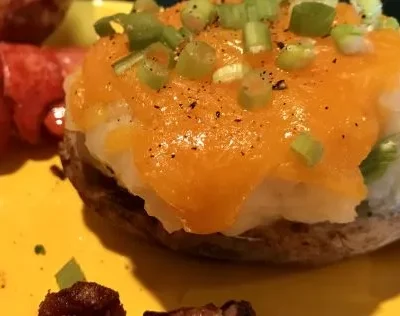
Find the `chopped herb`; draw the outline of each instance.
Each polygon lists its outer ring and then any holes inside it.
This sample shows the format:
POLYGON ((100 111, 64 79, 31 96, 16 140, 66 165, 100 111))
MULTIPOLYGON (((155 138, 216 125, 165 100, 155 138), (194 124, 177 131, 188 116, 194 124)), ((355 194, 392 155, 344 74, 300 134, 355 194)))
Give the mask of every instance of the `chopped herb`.
POLYGON ((87 281, 86 280, 85 276, 80 267, 76 261, 75 258, 71 258, 60 270, 55 276, 58 285, 61 290, 67 288, 71 287, 73 285, 77 282, 83 281, 87 281))
POLYGON ((36 255, 46 255, 46 251, 45 247, 41 244, 37 244, 34 248, 34 251, 36 255))

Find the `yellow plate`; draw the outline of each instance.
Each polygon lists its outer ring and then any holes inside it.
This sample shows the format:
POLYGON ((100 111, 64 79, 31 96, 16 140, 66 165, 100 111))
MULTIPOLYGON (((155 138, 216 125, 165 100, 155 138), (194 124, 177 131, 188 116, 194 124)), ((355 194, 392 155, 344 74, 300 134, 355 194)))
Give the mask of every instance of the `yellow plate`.
MULTIPOLYGON (((18 151, 8 156, 6 161, 0 163, 0 316, 36 316, 38 306, 48 290, 57 291, 54 275, 67 260, 74 256, 81 265, 88 279, 118 290, 129 316, 140 316, 146 309, 163 310, 185 305, 200 305, 211 301, 219 304, 228 299, 246 299, 252 302, 259 316, 365 316, 369 315, 388 316, 400 316, 400 253, 398 244, 373 254, 317 270, 279 270, 262 267, 229 265, 179 257, 169 252, 136 243, 120 232, 110 227, 94 214, 86 210, 76 193, 68 181, 60 181, 48 170, 52 164, 60 165, 58 159, 52 155, 51 149, 44 149, 18 151), (48 254, 40 256, 34 254, 35 244, 44 244, 48 254)), ((91 24, 98 17, 120 11, 129 11, 130 5, 126 3, 97 2, 75 2, 65 22, 49 41, 54 44, 88 44, 95 39, 91 24)))

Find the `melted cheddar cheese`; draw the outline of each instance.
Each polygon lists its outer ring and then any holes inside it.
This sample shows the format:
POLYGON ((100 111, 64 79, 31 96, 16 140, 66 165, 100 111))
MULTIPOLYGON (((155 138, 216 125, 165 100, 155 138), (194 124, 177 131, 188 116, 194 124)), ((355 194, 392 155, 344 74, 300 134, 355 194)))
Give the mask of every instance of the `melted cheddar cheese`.
MULTIPOLYGON (((273 83, 284 79, 288 89, 273 91, 273 101, 269 106, 253 112, 242 110, 237 101, 238 83, 214 84, 209 80, 191 81, 173 74, 165 87, 158 91, 152 90, 138 81, 134 67, 119 77, 113 72, 112 63, 128 53, 126 36, 122 35, 101 39, 91 47, 83 65, 82 72, 74 82, 69 92, 69 105, 72 118, 80 130, 86 132, 107 118, 106 106, 122 100, 128 104, 132 122, 129 128, 124 127, 108 135, 105 151, 132 150, 141 181, 154 190, 160 198, 173 207, 186 230, 196 233, 209 233, 222 231, 230 227, 237 217, 239 209, 252 190, 267 177, 314 185, 360 201, 365 198, 366 192, 359 166, 379 137, 385 118, 377 106, 379 95, 396 80, 400 70, 400 35, 397 31, 387 30, 369 32, 367 36, 373 47, 372 53, 355 56, 344 56, 337 51, 330 37, 316 39, 317 58, 311 66, 299 71, 287 72, 277 69, 275 62, 279 49, 276 43, 294 41, 299 38, 286 30, 288 25, 288 10, 283 10, 281 18, 271 26, 274 47, 273 51, 253 56, 242 54, 242 31, 226 30, 213 26, 198 35, 197 39, 207 42, 216 49, 218 67, 237 62, 248 62, 251 66, 264 68, 273 83), (324 145, 324 156, 320 163, 310 169, 289 149, 293 138, 302 131, 308 131, 324 145)), ((359 19, 351 6, 340 4, 337 11, 337 22, 358 23, 359 19)), ((180 26, 179 5, 158 14, 163 23, 180 26)))

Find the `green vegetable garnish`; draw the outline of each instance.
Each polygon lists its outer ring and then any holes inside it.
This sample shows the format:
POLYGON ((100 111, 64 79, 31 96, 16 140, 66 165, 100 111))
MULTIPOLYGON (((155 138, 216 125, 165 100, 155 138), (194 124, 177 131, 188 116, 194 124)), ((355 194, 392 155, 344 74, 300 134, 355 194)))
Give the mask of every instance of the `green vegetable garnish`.
POLYGON ((265 107, 271 102, 272 98, 272 86, 267 77, 263 75, 262 71, 253 70, 245 74, 242 81, 238 96, 238 101, 242 108, 248 110, 254 110, 265 107))
POLYGON ((192 40, 194 35, 193 34, 190 30, 185 27, 181 27, 179 30, 179 33, 183 36, 185 40, 190 40, 188 41, 192 40))
POLYGON ((169 70, 173 65, 174 61, 172 51, 161 43, 153 43, 145 51, 143 60, 140 63, 137 70, 137 76, 140 81, 148 86, 153 89, 158 90, 164 86, 168 80, 169 76, 169 70))
POLYGON ((174 27, 170 26, 165 26, 163 29, 161 36, 161 42, 167 45, 168 46, 172 49, 174 49, 185 40, 184 36, 177 30, 174 27))
POLYGON ((46 254, 46 250, 44 246, 41 244, 37 244, 36 246, 35 244, 34 251, 36 255, 44 255, 46 254))
POLYGON ((291 13, 290 24, 289 29, 293 32, 299 35, 304 36, 313 36, 311 37, 324 36, 329 34, 330 30, 336 14, 336 9, 335 11, 336 3, 334 6, 330 5, 332 1, 324 3, 312 1, 302 1, 298 4, 295 4, 293 8, 291 13))
POLYGON ((220 24, 223 28, 232 29, 241 29, 245 24, 247 19, 247 15, 246 8, 244 2, 239 4, 222 4, 217 6, 217 12, 219 19, 220 24))
POLYGON ((130 14, 124 22, 124 28, 129 40, 130 50, 140 50, 145 48, 151 44, 158 41, 160 38, 163 30, 163 26, 159 20, 153 14, 146 12, 142 12, 138 13, 134 13, 130 14))
POLYGON ((117 24, 118 24, 125 29, 130 16, 130 15, 122 13, 121 13, 116 14, 111 16, 107 16, 100 19, 94 24, 94 28, 97 34, 101 37, 109 36, 115 34, 116 32, 112 25, 110 24, 113 22, 117 24))
POLYGON ((242 79, 245 74, 250 71, 250 67, 245 64, 241 63, 237 63, 233 64, 230 64, 220 68, 214 72, 213 77, 213 82, 216 83, 225 83, 233 81, 240 79, 242 79))
POLYGON ((244 51, 249 52, 254 54, 259 53, 264 51, 268 51, 272 50, 272 44, 271 35, 270 31, 268 27, 265 23, 257 21, 247 22, 244 27, 243 31, 244 51))
POLYGON ((350 2, 355 8, 361 17, 363 21, 363 23, 374 26, 377 24, 378 20, 382 13, 382 4, 381 0, 350 0, 350 2))
POLYGON ((181 15, 182 24, 192 32, 197 33, 204 29, 209 23, 213 22, 216 17, 216 10, 214 5, 208 0, 190 0, 182 10, 181 15))
POLYGON ((250 8, 254 7, 256 12, 258 14, 253 16, 258 18, 256 19, 250 19, 247 21, 261 21, 259 20, 266 21, 264 20, 274 21, 278 17, 279 11, 280 1, 278 0, 245 0, 245 4, 250 8))
POLYGON ((389 29, 398 30, 400 27, 399 23, 396 18, 392 17, 387 17, 382 15, 379 19, 377 26, 377 29, 389 29))
POLYGON ((311 167, 314 166, 322 159, 324 151, 323 145, 319 141, 315 139, 308 133, 300 133, 294 140, 291 145, 291 149, 301 157, 307 165, 311 167))
POLYGON ((198 79, 206 76, 207 75, 211 74, 214 69, 216 60, 216 54, 215 49, 208 44, 204 42, 200 41, 192 41, 186 45, 180 54, 176 66, 176 72, 182 76, 191 79, 198 79))
POLYGON ((286 45, 280 52, 277 58, 276 63, 278 67, 282 69, 287 71, 296 70, 304 68, 308 66, 315 60, 316 56, 314 47, 311 43, 303 42, 305 43, 290 44, 286 45))
POLYGON ((369 184, 377 180, 383 176, 386 172, 391 164, 399 158, 400 133, 386 137, 375 145, 365 160, 361 163, 360 168, 362 174, 364 178, 364 183, 369 184))
POLYGON ((342 24, 338 25, 332 29, 331 34, 336 46, 341 53, 348 55, 352 55, 361 53, 369 51, 370 44, 364 36, 365 31, 362 27, 355 25, 346 24, 342 24))
POLYGON ((86 280, 85 276, 80 267, 76 261, 75 258, 71 258, 60 270, 55 276, 58 285, 60 289, 60 290, 71 287, 74 284, 81 281, 86 281, 86 280))
POLYGON ((123 57, 114 63, 112 66, 114 70, 117 75, 121 75, 138 63, 142 60, 144 56, 143 52, 133 52, 128 55, 123 57))

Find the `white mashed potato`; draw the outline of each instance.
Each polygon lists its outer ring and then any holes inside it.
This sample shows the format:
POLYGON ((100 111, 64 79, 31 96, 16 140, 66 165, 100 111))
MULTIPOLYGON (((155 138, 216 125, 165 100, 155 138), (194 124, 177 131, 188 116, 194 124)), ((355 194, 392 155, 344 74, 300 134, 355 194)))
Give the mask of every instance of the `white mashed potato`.
MULTIPOLYGON (((237 220, 229 230, 221 233, 234 236, 258 226, 264 225, 281 218, 306 223, 330 222, 335 223, 345 223, 354 221, 357 216, 356 207, 361 201, 347 198, 328 190, 302 183, 291 182, 278 179, 266 178, 249 196, 241 207, 237 220)), ((112 168, 120 185, 124 187, 134 194, 144 199, 146 212, 159 220, 167 231, 171 232, 181 229, 182 225, 173 208, 160 198, 151 188, 144 186, 137 170, 133 163, 133 152, 127 150, 110 155, 105 152, 104 147, 105 138, 109 132, 118 127, 128 124, 136 124, 129 115, 126 104, 112 104, 109 108, 109 120, 86 132, 86 145, 91 155, 104 164, 112 168)), ((374 212, 396 211, 400 205, 400 161, 391 165, 387 173, 380 179, 369 186, 368 201, 374 212)), ((400 92, 394 92, 381 95, 380 106, 390 113, 387 127, 382 136, 400 132, 400 92)), ((77 130, 67 110, 67 118, 66 127, 70 130, 77 130)))

